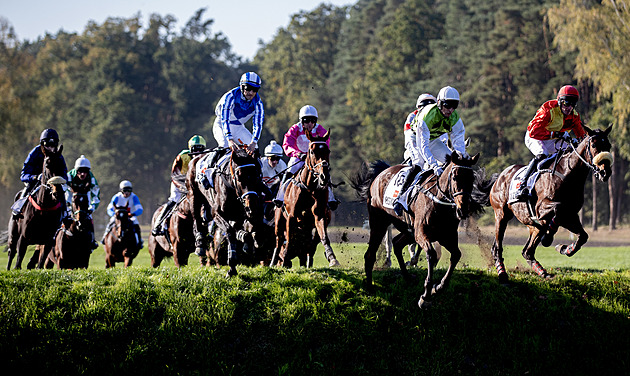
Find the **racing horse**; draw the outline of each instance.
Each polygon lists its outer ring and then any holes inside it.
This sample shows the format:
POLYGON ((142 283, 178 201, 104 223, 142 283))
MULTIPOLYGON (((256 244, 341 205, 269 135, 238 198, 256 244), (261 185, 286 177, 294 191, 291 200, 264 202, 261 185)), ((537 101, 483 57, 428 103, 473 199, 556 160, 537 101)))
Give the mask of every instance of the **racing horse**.
POLYGON ((29 244, 44 245, 42 251, 35 251, 26 267, 30 269, 36 267, 43 268, 48 255, 54 244, 56 231, 60 226, 66 203, 62 185, 66 183, 64 174, 65 168, 65 162, 62 156, 63 146, 52 152, 41 146, 44 156, 42 172, 39 184, 29 196, 23 207, 22 218, 16 219, 11 217, 8 228, 8 258, 7 271, 11 268, 12 261, 17 254, 15 269, 21 269, 22 260, 29 244))
MULTIPOLYGON (((148 249, 150 254, 152 267, 158 267, 164 258, 169 257, 173 257, 175 266, 179 267, 187 265, 189 256, 194 250, 193 217, 190 202, 187 196, 183 196, 174 208, 172 213, 164 222, 166 228, 165 235, 155 236, 151 234, 148 240, 148 249)), ((162 204, 155 212, 152 219, 152 228, 155 228, 155 223, 166 206, 166 204, 162 204)))
POLYGON ((529 237, 522 251, 522 255, 533 270, 544 279, 552 277, 535 258, 535 251, 539 243, 546 247, 551 245, 556 232, 560 225, 579 237, 569 245, 558 244, 555 248, 559 253, 571 257, 587 242, 588 237, 578 216, 584 201, 584 188, 587 175, 592 171, 599 180, 605 182, 611 177, 613 159, 610 152, 611 146, 608 138, 613 125, 604 130, 592 130, 584 125, 587 136, 576 145, 570 143, 566 153, 560 153, 551 168, 542 169, 534 186, 531 202, 508 202, 510 183, 514 175, 524 166, 520 165, 509 166, 498 175, 489 192, 489 202, 495 213, 495 236, 492 252, 500 283, 507 283, 509 278, 504 265, 502 241, 509 221, 514 217, 529 228, 529 237))
POLYGON ((259 190, 262 183, 259 160, 253 155, 249 154, 244 147, 231 152, 224 162, 217 167, 211 177, 206 176, 204 164, 207 157, 196 157, 190 161, 187 176, 188 195, 192 209, 196 247, 201 247, 208 254, 206 240, 208 231, 207 220, 204 213, 213 219, 218 229, 225 235, 227 242, 227 264, 229 268, 227 276, 237 275, 236 265, 240 262, 237 250, 237 242, 249 244, 241 251, 241 258, 255 259, 259 257, 256 253, 262 242, 262 232, 258 231, 262 226, 262 200, 259 190), (254 253, 245 255, 243 251, 254 253))
POLYGON ((299 257, 300 266, 312 266, 313 256, 319 240, 324 247, 325 256, 331 267, 340 265, 332 249, 327 231, 331 218, 331 212, 328 206, 329 187, 331 183, 329 162, 330 150, 327 144, 330 134, 330 130, 321 137, 314 136, 309 132, 305 132, 310 143, 304 165, 296 172, 295 177, 288 182, 285 189, 284 202, 282 207, 276 209, 275 219, 276 245, 274 249, 271 265, 279 263, 288 268, 292 266, 291 258, 299 257), (313 229, 317 230, 313 237, 313 229))
POLYGON ((64 269, 87 268, 89 265, 89 261, 92 249, 93 234, 94 230, 89 210, 89 200, 87 194, 74 192, 72 196, 72 222, 63 224, 61 229, 59 229, 55 238, 55 246, 49 254, 45 266, 51 269, 55 264, 58 269, 64 269))
POLYGON ((130 217, 129 208, 126 206, 115 206, 115 219, 113 228, 105 235, 104 248, 106 255, 106 268, 115 267, 116 262, 124 262, 125 267, 131 266, 140 249, 136 241, 133 222, 130 217))
POLYGON ((409 212, 397 217, 393 209, 384 205, 384 194, 390 182, 405 165, 395 165, 390 167, 386 162, 380 160, 372 163, 368 169, 366 165, 353 177, 351 184, 360 198, 367 201, 370 231, 367 250, 364 256, 366 277, 365 283, 367 290, 372 290, 373 267, 376 261, 376 253, 390 224, 401 232, 393 239, 394 252, 397 258, 403 277, 410 278, 402 254, 403 246, 415 243, 425 251, 428 264, 428 270, 424 285, 425 289, 418 302, 419 307, 423 309, 430 307, 434 296, 445 289, 462 255, 458 245, 458 223, 470 215, 476 215, 483 212, 483 205, 470 198, 476 178, 473 168, 479 158, 479 153, 472 157, 463 157, 458 151, 446 156, 446 165, 442 174, 438 177, 429 170, 424 172, 417 188, 420 191, 415 198, 410 198, 409 212), (438 284, 433 282, 434 270, 438 260, 436 251, 431 243, 436 241, 450 252, 450 264, 445 274, 438 284))

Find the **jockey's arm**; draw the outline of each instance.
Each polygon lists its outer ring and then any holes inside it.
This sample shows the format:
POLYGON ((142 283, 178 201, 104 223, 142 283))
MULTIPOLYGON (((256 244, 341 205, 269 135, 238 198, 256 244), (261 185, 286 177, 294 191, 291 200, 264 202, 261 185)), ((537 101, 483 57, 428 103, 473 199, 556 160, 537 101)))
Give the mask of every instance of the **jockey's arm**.
POLYGON ((467 156, 465 142, 465 129, 463 123, 461 119, 459 119, 452 129, 450 136, 453 147, 454 150, 460 152, 463 156, 467 156))

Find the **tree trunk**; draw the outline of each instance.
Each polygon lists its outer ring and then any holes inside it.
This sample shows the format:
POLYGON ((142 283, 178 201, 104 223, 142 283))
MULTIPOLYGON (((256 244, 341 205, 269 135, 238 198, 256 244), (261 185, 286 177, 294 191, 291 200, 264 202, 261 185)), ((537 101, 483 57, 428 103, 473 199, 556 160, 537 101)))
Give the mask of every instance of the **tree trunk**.
MULTIPOLYGON (((612 165, 613 171, 612 175, 608 181, 609 201, 609 230, 611 231, 616 229, 616 195, 617 185, 616 183, 618 179, 618 170, 616 165, 612 165)), ((613 159, 616 159, 616 153, 614 149, 612 149, 613 159)))

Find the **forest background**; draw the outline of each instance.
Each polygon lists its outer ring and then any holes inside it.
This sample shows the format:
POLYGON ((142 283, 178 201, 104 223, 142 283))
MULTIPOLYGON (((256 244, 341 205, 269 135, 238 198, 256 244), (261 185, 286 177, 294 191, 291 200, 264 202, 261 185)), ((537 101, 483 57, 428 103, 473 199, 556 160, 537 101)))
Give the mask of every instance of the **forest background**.
MULTIPOLYGON (((349 7, 337 7, 323 3, 317 8, 295 14, 288 25, 280 28, 269 43, 261 45, 252 62, 234 54, 224 34, 212 32, 213 19, 202 8, 193 14, 183 28, 176 30, 174 16, 153 14, 145 27, 139 18, 108 18, 103 24, 89 23, 83 32, 47 34, 34 41, 16 39, 10 21, 0 17, 0 209, 0 223, 7 223, 13 198, 22 185, 18 178, 23 162, 44 128, 55 128, 60 135, 69 169, 81 154, 89 158, 101 188, 101 206, 95 214, 95 222, 100 228, 106 221, 105 207, 123 179, 131 180, 145 208, 141 223, 148 224, 154 209, 168 198, 171 163, 193 134, 202 134, 210 147, 217 146, 211 132, 215 105, 226 91, 236 86, 242 72, 254 70, 263 78, 262 96, 267 114, 260 149, 274 139, 280 142, 304 104, 313 104, 320 113, 319 123, 331 131, 333 182, 347 181, 363 163, 382 158, 392 164, 403 161, 403 124, 421 92, 436 94, 442 86, 451 85, 461 93, 460 113, 471 141, 469 153, 481 153, 480 165, 489 173, 499 172, 512 163, 526 164, 532 156, 523 143, 526 126, 542 103, 553 98, 564 84, 574 84, 582 94, 577 108, 586 126, 602 129, 613 123, 614 175, 607 184, 588 182, 582 218, 593 227, 604 224, 612 229, 628 220, 628 175, 626 166, 630 157, 628 113, 630 109, 630 11, 625 1, 449 0, 361 0, 349 7)), ((342 204, 335 214, 335 225, 360 225, 365 212, 363 203, 358 203, 348 183, 335 190, 342 204)))

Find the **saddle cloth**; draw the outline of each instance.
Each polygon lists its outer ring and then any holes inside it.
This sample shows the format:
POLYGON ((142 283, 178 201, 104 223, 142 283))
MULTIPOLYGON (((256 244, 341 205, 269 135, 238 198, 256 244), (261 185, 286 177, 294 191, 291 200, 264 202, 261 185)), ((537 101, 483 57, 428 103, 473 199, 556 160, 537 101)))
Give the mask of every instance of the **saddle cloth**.
POLYGON ((208 153, 201 158, 197 165, 195 180, 199 183, 203 183, 204 179, 208 179, 207 180, 213 188, 214 181, 213 176, 216 170, 221 168, 227 161, 231 155, 231 151, 228 151, 224 156, 219 159, 215 166, 209 166, 212 154, 213 153, 208 153))
POLYGON ((411 168, 412 167, 408 166, 403 168, 393 176, 385 190, 383 196, 383 206, 387 208, 393 209, 393 207, 401 193, 401 189, 411 168))
MULTIPOLYGON (((519 189, 523 183, 523 177, 525 173, 527 166, 525 166, 520 169, 517 172, 513 177, 510 183, 509 189, 508 204, 511 204, 518 201, 517 197, 517 193, 519 189)), ((535 183, 540 173, 539 171, 533 172, 525 183, 527 188, 531 190, 535 183)))

